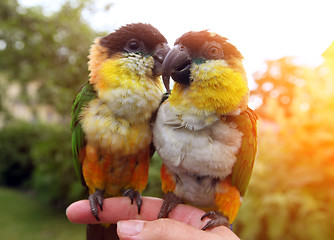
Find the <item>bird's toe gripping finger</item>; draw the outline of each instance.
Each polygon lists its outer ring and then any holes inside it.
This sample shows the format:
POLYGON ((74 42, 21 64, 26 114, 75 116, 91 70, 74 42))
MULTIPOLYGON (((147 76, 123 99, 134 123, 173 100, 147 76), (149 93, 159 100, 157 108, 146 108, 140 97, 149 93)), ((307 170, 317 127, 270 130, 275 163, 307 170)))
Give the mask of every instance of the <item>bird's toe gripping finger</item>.
POLYGON ((141 211, 142 201, 141 195, 138 193, 138 196, 136 198, 136 202, 138 209, 138 213, 139 215, 141 211))
POLYGON ((131 202, 132 205, 135 198, 136 201, 136 204, 138 208, 138 214, 140 214, 141 210, 142 202, 142 198, 140 193, 139 192, 132 189, 128 189, 124 191, 123 196, 126 196, 130 198, 131 202))
POLYGON ((93 215, 96 219, 98 221, 100 221, 100 218, 98 216, 98 207, 100 207, 100 210, 103 211, 103 202, 104 198, 103 195, 103 191, 99 190, 96 190, 93 194, 89 195, 89 201, 91 209, 91 211, 93 215))
POLYGON ((229 219, 221 213, 217 211, 210 211, 206 213, 201 217, 201 221, 202 220, 207 217, 211 218, 211 220, 207 222, 207 224, 201 229, 203 230, 210 229, 218 226, 222 226, 222 225, 230 228, 229 221, 229 219))
POLYGON ((169 214, 177 205, 182 203, 182 200, 173 193, 172 192, 168 192, 165 196, 165 198, 161 207, 160 211, 158 215, 158 218, 167 218, 169 214))

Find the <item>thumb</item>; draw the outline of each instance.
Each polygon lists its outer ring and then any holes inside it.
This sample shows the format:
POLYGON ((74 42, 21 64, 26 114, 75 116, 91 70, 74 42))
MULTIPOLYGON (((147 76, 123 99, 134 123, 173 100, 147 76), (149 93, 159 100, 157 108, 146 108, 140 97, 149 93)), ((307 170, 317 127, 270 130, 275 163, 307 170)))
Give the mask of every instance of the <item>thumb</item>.
POLYGON ((200 230, 181 222, 175 220, 169 219, 160 219, 152 221, 141 221, 137 220, 119 221, 117 224, 117 233, 121 240, 174 240, 179 239, 198 240, 202 239, 211 240, 219 240, 226 236, 225 240, 226 239, 238 239, 228 228, 222 227, 225 231, 221 231, 219 235, 215 233, 211 232, 205 231, 200 230))

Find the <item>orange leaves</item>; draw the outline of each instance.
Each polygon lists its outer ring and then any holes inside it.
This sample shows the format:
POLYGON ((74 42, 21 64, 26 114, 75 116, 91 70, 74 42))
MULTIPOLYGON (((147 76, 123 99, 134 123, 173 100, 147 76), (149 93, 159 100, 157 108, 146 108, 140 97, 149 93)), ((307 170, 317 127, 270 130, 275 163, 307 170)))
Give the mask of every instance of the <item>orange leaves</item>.
MULTIPOLYGON (((290 86, 291 100, 289 104, 284 106, 279 102, 279 98, 267 94, 263 104, 258 110, 262 118, 259 122, 259 145, 257 158, 248 192, 241 208, 236 223, 240 238, 254 239, 333 239, 334 197, 333 187, 334 183, 334 126, 333 122, 334 116, 334 73, 327 64, 316 68, 300 66, 283 66, 281 61, 277 61, 276 65, 280 63, 279 73, 275 75, 277 79, 273 82, 274 87, 270 90, 280 90, 281 83, 286 87, 286 83, 294 79, 294 84, 290 86), (296 71, 284 71, 288 69, 296 71)), ((269 70, 261 76, 257 76, 262 82, 274 80, 269 70)))

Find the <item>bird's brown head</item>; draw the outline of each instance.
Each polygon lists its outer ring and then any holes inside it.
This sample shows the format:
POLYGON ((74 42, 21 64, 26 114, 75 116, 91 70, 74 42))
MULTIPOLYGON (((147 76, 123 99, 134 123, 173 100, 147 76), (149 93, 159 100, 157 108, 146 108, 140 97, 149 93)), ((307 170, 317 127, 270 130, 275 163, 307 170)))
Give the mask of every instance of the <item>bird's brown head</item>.
POLYGON ((172 77, 174 81, 183 84, 190 84, 190 68, 193 63, 198 64, 202 63, 208 60, 223 60, 232 65, 234 65, 236 60, 240 62, 244 58, 234 45, 228 42, 227 38, 225 38, 215 33, 210 32, 206 30, 198 31, 199 32, 191 31, 186 33, 176 40, 173 48, 167 55, 163 64, 164 71, 163 72, 163 78, 165 87, 169 89, 169 78, 172 77))

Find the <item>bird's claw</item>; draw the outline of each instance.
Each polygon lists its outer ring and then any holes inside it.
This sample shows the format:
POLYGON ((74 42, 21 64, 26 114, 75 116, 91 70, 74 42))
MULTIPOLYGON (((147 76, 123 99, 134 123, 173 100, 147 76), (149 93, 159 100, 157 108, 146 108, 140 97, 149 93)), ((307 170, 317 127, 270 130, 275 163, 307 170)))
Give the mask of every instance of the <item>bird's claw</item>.
POLYGON ((201 218, 201 220, 202 220, 207 217, 211 218, 202 229, 203 230, 210 229, 215 227, 224 225, 225 226, 229 228, 230 228, 229 221, 229 219, 221 213, 217 211, 208 211, 210 212, 206 212, 201 218))
POLYGON ((138 214, 140 214, 141 210, 142 202, 142 198, 140 193, 139 192, 132 189, 128 189, 124 191, 123 196, 126 196, 130 198, 131 202, 132 205, 134 201, 134 199, 136 200, 136 204, 138 208, 138 214))
POLYGON ((165 196, 164 200, 159 213, 158 216, 158 218, 167 218, 169 214, 177 205, 182 203, 182 200, 173 193, 172 192, 168 192, 165 196))
POLYGON ((96 219, 98 221, 100 221, 100 218, 98 216, 98 206, 102 212, 103 210, 103 202, 104 198, 103 196, 104 194, 102 190, 97 189, 94 193, 89 195, 89 201, 91 209, 91 211, 93 215, 96 219))

